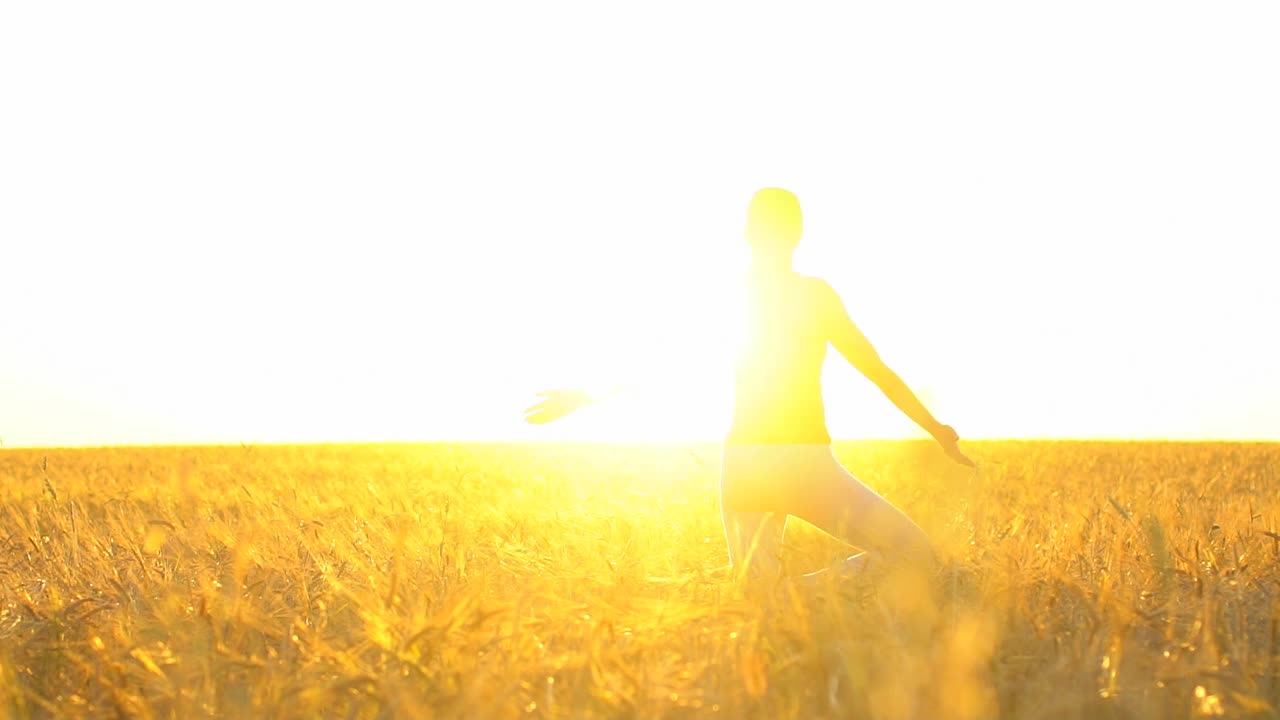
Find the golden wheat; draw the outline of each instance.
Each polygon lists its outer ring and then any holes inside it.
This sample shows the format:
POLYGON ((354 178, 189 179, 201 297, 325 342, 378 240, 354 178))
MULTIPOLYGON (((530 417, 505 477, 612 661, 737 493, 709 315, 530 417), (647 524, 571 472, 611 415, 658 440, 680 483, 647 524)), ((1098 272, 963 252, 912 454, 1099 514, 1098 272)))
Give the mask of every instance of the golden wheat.
MULTIPOLYGON (((717 449, 710 445, 428 445, 15 450, 0 452, 0 710, 5 717, 590 718, 620 717, 917 718, 1277 717, 1280 602, 1280 446, 1261 444, 973 443, 984 470, 977 479, 951 467, 924 443, 849 443, 837 447, 850 469, 917 519, 937 540, 948 562, 941 576, 894 575, 873 586, 825 579, 815 588, 789 583, 747 594, 730 582, 717 511, 717 449)), ((831 562, 844 550, 809 527, 787 534, 788 565, 798 573, 831 562)))

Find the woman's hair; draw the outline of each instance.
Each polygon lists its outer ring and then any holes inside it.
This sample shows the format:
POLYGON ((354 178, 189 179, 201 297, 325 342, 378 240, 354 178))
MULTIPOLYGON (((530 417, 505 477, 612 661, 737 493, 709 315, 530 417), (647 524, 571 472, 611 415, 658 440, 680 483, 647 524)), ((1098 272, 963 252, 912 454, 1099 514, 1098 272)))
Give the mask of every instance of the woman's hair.
POLYGON ((792 193, 784 189, 771 187, 758 190, 753 196, 748 209, 745 235, 748 243, 753 250, 762 249, 791 251, 796 247, 802 234, 803 220, 798 198, 792 193))

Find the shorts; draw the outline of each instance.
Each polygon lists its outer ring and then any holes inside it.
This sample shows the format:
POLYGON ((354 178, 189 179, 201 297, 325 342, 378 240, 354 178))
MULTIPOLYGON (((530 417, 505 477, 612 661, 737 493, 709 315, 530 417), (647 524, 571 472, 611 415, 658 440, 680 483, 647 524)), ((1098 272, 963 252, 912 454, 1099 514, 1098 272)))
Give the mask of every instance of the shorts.
POLYGON ((818 444, 758 444, 746 445, 728 444, 724 447, 721 481, 722 504, 726 509, 741 512, 768 512, 783 513, 804 518, 822 515, 820 511, 847 494, 852 483, 864 487, 835 458, 830 445, 818 444))

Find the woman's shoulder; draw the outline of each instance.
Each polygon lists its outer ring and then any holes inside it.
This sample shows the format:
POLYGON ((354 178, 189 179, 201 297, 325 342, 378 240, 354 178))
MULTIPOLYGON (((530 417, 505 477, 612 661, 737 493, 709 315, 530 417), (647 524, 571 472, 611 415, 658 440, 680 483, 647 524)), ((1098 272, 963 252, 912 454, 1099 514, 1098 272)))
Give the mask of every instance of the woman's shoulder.
POLYGON ((819 277, 795 273, 797 286, 816 300, 821 301, 827 301, 836 295, 835 291, 827 281, 819 277))
POLYGON ((798 285, 803 288, 803 295, 810 312, 828 319, 841 316, 844 312, 843 302, 834 288, 824 279, 814 276, 801 275, 797 274, 798 285))

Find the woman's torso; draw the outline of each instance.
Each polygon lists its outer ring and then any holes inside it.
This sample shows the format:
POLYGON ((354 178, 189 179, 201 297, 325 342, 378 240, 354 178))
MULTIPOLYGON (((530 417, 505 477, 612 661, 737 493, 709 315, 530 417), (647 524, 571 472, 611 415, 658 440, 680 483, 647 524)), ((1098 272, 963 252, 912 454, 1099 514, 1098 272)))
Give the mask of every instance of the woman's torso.
POLYGON ((820 379, 829 336, 823 322, 822 302, 824 285, 821 280, 791 273, 771 277, 755 277, 748 281, 745 330, 735 365, 735 397, 732 424, 726 442, 732 444, 826 444, 831 441, 826 426, 820 379))

